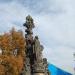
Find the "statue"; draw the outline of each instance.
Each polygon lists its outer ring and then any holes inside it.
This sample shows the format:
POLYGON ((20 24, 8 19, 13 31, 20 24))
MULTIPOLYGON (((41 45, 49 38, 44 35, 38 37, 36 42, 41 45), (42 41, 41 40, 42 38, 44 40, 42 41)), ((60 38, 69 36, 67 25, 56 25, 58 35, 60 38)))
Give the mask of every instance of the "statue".
POLYGON ((25 75, 40 75, 37 73, 42 73, 44 75, 48 75, 47 72, 47 63, 46 59, 43 59, 42 56, 43 47, 40 43, 38 36, 35 36, 35 38, 31 35, 33 34, 32 30, 35 26, 34 27, 34 23, 32 18, 29 14, 26 18, 26 23, 25 21, 24 25, 26 28, 25 32, 26 32, 25 36, 27 48, 26 46, 26 54, 25 67, 25 71, 22 72, 26 72, 25 75))
POLYGON ((26 23, 25 21, 24 25, 26 28, 25 32, 26 32, 25 36, 26 42, 26 46, 27 44, 26 49, 26 58, 25 62, 26 60, 25 65, 26 63, 25 67, 26 73, 25 75, 31 75, 32 68, 33 60, 34 62, 33 57, 33 45, 32 47, 33 43, 33 38, 32 34, 33 34, 32 30, 34 27, 34 23, 32 18, 29 14, 26 18, 26 23))
POLYGON ((43 47, 44 46, 40 45, 40 40, 39 42, 38 36, 35 36, 34 43, 34 49, 35 57, 38 62, 42 60, 42 55, 43 47))

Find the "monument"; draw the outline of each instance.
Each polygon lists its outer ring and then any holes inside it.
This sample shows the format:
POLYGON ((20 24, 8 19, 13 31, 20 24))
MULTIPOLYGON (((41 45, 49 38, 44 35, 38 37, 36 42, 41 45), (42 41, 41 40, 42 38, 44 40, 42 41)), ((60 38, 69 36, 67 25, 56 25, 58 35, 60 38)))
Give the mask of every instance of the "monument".
POLYGON ((24 27, 26 27, 25 33, 26 32, 25 36, 26 42, 26 55, 25 62, 22 75, 50 75, 48 70, 48 66, 47 59, 42 57, 43 46, 41 45, 39 40, 38 36, 33 37, 33 34, 32 29, 35 27, 34 22, 34 21, 30 15, 29 14, 26 18, 26 22, 24 23, 24 27))

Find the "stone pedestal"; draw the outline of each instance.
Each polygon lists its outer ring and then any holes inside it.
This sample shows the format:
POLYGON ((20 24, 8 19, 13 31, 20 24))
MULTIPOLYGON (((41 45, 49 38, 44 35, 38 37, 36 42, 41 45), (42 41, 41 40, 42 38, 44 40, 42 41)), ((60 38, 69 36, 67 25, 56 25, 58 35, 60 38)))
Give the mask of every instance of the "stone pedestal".
POLYGON ((35 73, 32 75, 46 75, 43 73, 35 73))

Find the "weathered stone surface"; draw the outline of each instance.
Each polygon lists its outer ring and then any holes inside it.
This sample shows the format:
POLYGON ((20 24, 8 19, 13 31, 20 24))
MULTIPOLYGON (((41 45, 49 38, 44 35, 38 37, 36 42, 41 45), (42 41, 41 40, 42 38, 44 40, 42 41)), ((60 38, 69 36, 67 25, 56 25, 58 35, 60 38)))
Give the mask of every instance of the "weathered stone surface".
POLYGON ((40 44, 40 40, 39 42, 38 36, 35 36, 34 43, 34 51, 37 62, 38 61, 42 60, 41 55, 42 57, 42 50, 40 44))
POLYGON ((49 75, 49 74, 48 71, 49 73, 47 66, 48 68, 47 59, 42 57, 43 46, 41 45, 39 40, 38 36, 34 36, 36 37, 34 39, 33 37, 32 33, 33 34, 32 30, 35 26, 34 27, 34 22, 31 16, 29 14, 26 18, 26 23, 25 21, 24 26, 28 29, 25 30, 26 34, 25 35, 27 48, 26 46, 26 58, 25 62, 26 60, 25 65, 24 69, 25 68, 24 70, 25 74, 23 72, 23 75, 49 75))
POLYGON ((35 73, 32 75, 46 75, 43 73, 35 73))

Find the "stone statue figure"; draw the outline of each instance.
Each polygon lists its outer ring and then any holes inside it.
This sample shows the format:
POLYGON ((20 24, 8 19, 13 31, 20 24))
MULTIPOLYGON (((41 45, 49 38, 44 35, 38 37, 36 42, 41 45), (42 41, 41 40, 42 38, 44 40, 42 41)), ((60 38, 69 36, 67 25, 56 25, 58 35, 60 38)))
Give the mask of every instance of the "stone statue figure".
POLYGON ((43 47, 44 46, 40 45, 40 40, 39 42, 38 36, 35 36, 34 43, 34 51, 36 60, 39 62, 42 60, 42 55, 43 47))

